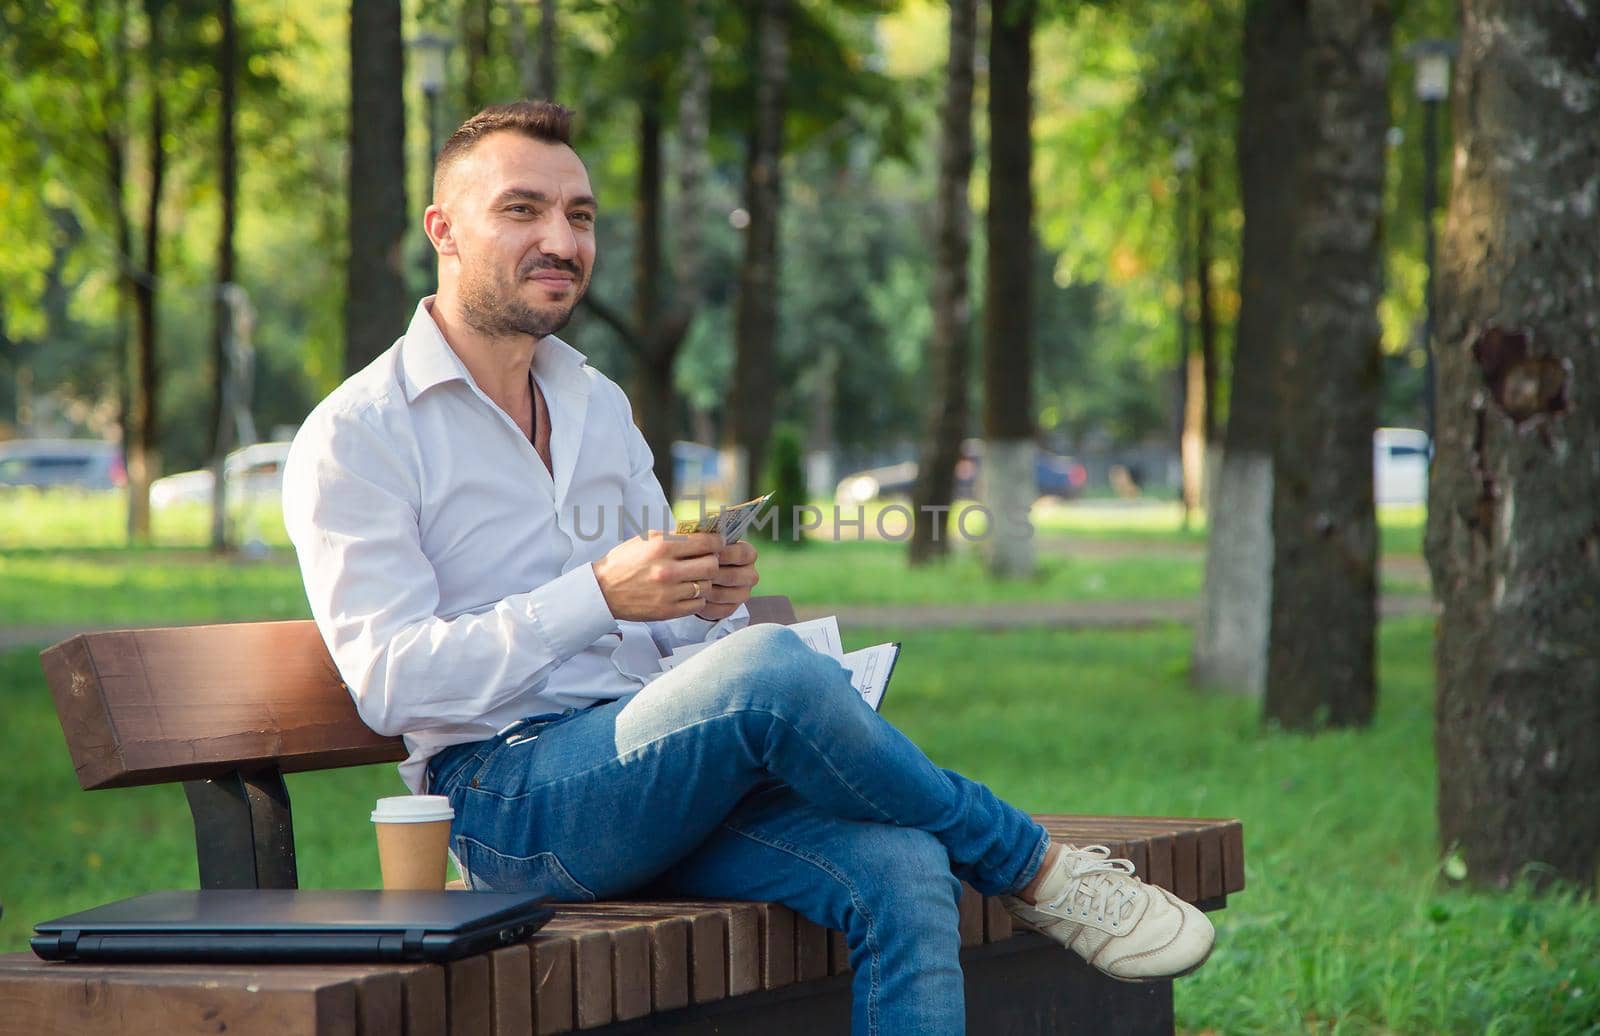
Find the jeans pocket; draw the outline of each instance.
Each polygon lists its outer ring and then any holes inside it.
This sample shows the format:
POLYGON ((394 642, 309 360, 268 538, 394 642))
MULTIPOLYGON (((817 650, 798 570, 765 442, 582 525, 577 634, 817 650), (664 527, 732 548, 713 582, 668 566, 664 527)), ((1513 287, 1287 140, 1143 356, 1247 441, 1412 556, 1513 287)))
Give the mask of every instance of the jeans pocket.
POLYGON ((457 786, 465 783, 464 779, 480 771, 491 746, 491 742, 473 742, 445 748, 430 759, 427 768, 427 781, 425 791, 430 794, 451 795, 457 786))
POLYGON ((553 852, 539 852, 529 856, 515 856, 502 853, 469 836, 457 834, 454 839, 456 857, 468 887, 476 891, 519 892, 534 893, 553 902, 594 902, 597 896, 574 878, 553 852))

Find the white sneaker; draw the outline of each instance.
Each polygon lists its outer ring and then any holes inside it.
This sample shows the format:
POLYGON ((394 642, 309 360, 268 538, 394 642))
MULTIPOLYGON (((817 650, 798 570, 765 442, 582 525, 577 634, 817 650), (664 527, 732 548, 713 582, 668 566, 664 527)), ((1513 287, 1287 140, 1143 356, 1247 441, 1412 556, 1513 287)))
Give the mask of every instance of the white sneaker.
POLYGON ((1187 975, 1204 963, 1214 945, 1215 930, 1203 912, 1164 889, 1138 880, 1132 861, 1111 858, 1107 847, 1095 845, 1079 849, 1064 844, 1058 857, 1037 888, 1037 903, 1031 906, 1014 897, 1003 897, 1008 910, 1023 923, 1067 946, 1105 974, 1122 981, 1151 981, 1187 975))

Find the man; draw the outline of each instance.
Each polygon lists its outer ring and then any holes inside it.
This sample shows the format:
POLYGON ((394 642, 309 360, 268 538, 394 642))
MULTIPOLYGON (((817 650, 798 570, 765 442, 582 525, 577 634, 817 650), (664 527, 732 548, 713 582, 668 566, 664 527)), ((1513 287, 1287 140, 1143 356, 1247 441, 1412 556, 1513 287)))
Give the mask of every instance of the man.
POLYGON ((672 536, 666 503, 622 391, 555 336, 586 289, 594 265, 596 204, 583 163, 569 145, 569 112, 542 101, 493 107, 466 121, 441 148, 424 226, 439 255, 439 293, 422 301, 404 338, 318 405, 297 436, 287 466, 283 503, 314 616, 364 720, 382 734, 403 734, 411 753, 400 771, 413 791, 448 795, 455 809, 451 851, 470 887, 538 891, 557 901, 583 901, 631 892, 778 901, 848 936, 856 1033, 950 1033, 964 1024, 957 921, 958 876, 985 893, 1014 895, 1013 910, 1116 977, 1137 980, 1187 973, 1209 954, 1213 929, 1198 910, 1139 880, 1101 848, 1056 847, 1028 816, 967 777, 940 769, 858 697, 842 668, 779 626, 744 627, 758 552, 747 542, 724 546, 715 534, 672 536), (717 642, 665 675, 657 672, 662 652, 702 639, 717 642), (644 514, 656 528, 631 536, 644 514))

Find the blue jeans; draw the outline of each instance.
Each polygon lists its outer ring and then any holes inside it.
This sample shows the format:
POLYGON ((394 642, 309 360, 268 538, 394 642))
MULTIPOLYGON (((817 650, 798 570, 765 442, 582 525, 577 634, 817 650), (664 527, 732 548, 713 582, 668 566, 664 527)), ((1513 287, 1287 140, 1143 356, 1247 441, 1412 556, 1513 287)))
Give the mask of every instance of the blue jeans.
POLYGON ((775 901, 846 935, 853 969, 853 1031, 858 1034, 960 1033, 965 1023, 957 921, 958 877, 988 895, 1015 891, 1032 879, 1049 844, 1044 829, 982 785, 931 763, 914 744, 861 700, 840 664, 807 648, 789 629, 765 624, 718 642, 625 700, 517 723, 491 740, 447 748, 429 763, 429 791, 449 796, 455 811, 451 846, 470 888, 537 891, 558 902, 583 902, 648 889, 652 895, 775 901))

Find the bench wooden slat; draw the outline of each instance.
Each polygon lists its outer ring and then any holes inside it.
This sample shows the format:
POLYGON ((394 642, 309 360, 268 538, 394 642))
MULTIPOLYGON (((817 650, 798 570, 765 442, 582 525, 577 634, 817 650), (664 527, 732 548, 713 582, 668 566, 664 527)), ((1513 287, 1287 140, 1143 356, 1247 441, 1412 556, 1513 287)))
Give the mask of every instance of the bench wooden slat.
POLYGON ((649 916, 678 918, 687 925, 688 933, 687 969, 689 1002, 697 1004, 712 1002, 727 997, 728 967, 728 931, 729 917, 726 911, 711 905, 665 900, 630 900, 613 906, 649 910, 649 916))
POLYGON ((840 931, 834 930, 829 932, 829 975, 840 975, 849 973, 852 969, 850 963, 848 943, 845 934, 840 931))
POLYGON ((531 951, 528 945, 514 945, 497 949, 489 954, 490 973, 491 1033, 495 1036, 525 1036, 533 1030, 531 951))
POLYGON ((797 914, 795 918, 795 964, 796 980, 803 982, 827 976, 829 967, 828 952, 828 929, 797 914))
POLYGON ((1126 845, 1126 856, 1135 866, 1135 873, 1143 880, 1148 881, 1148 844, 1142 840, 1135 840, 1126 845))
POLYGON ((448 1036, 479 1036, 490 1031, 492 1014, 491 997, 491 971, 489 957, 484 954, 449 962, 445 967, 446 973, 448 1036))
POLYGON ((645 985, 652 1011, 672 1010, 687 1006, 690 1001, 690 921, 677 910, 641 903, 627 902, 579 904, 562 910, 577 918, 594 918, 608 923, 627 922, 629 927, 640 927, 646 934, 648 950, 642 975, 614 975, 614 984, 625 982, 645 985))
POLYGON ((963 883, 958 908, 958 922, 961 945, 965 946, 982 944, 984 940, 984 930, 983 915, 984 907, 983 896, 969 885, 963 883))
POLYGON ((1245 889, 1244 845, 1242 825, 1236 822, 1225 830, 1223 840, 1223 855, 1224 889, 1230 893, 1245 889))
POLYGON ((728 940, 726 916, 716 911, 697 911, 690 921, 690 1001, 695 1004, 709 1003, 726 997, 728 972, 727 949, 728 940))
POLYGON ((998 897, 986 897, 984 901, 984 943, 996 943, 1011 938, 1014 933, 1013 920, 1010 914, 1005 908, 998 897))
POLYGON ((1059 841, 1075 844, 1106 844, 1114 853, 1132 859, 1141 877, 1166 888, 1190 902, 1222 896, 1243 890, 1242 867, 1228 868, 1230 841, 1243 861, 1242 826, 1237 820, 1225 819, 1144 817, 1103 817, 1047 814, 1035 817, 1059 841))
POLYGON ((403 1030, 406 1036, 445 1036, 447 1028, 446 978, 444 968, 436 965, 414 965, 403 969, 402 1008, 404 1023, 403 1030))
POLYGON ((1223 871, 1223 847, 1224 839, 1221 833, 1213 834, 1205 831, 1198 840, 1199 858, 1199 886, 1198 893, 1201 899, 1211 899, 1225 894, 1225 887, 1223 871))
POLYGON ((721 915, 726 935, 725 948, 726 971, 724 983, 728 996, 742 995, 762 988, 763 934, 760 904, 737 901, 671 900, 663 903, 690 912, 711 911, 721 915))
POLYGON ((398 974, 375 972, 354 979, 356 994, 356 1030, 359 1036, 376 1036, 383 1033, 403 1033, 402 1006, 402 980, 398 974))
POLYGON ((215 776, 235 770, 275 764, 286 773, 404 759, 406 753, 400 739, 381 737, 361 722, 313 623, 301 620, 96 633, 77 636, 43 651, 41 660, 80 783, 86 789, 156 783, 215 776))
POLYGON ((1192 902, 1199 898, 1198 838, 1195 831, 1179 831, 1174 836, 1174 886, 1172 890, 1179 898, 1192 902))
POLYGON ((574 1006, 573 941, 560 935, 541 933, 530 941, 531 994, 534 1017, 534 1032, 541 1035, 566 1032, 575 1027, 574 1006))
POLYGON ((794 930, 795 915, 789 908, 776 904, 761 903, 756 905, 761 927, 761 987, 770 990, 791 984, 795 981, 794 930))
POLYGON ((644 922, 623 917, 607 917, 597 913, 586 913, 574 907, 561 906, 547 927, 558 925, 565 930, 601 936, 605 941, 609 963, 611 1014, 616 1020, 625 1021, 646 1016, 651 1012, 650 931, 644 922))
POLYGON ((41 962, 30 954, 10 954, 0 957, 0 1016, 11 1031, 38 1036, 74 1036, 103 1030, 109 1019, 138 1018, 141 1031, 177 1036, 225 1031, 272 1033, 276 1036, 357 1036, 356 984, 349 975, 319 973, 313 969, 264 969, 247 980, 222 970, 210 978, 204 965, 160 965, 87 968, 41 962))
POLYGON ((549 936, 564 938, 572 948, 573 974, 573 1014, 577 1029, 593 1028, 614 1021, 612 945, 609 933, 576 918, 565 918, 558 914, 541 930, 549 936))

